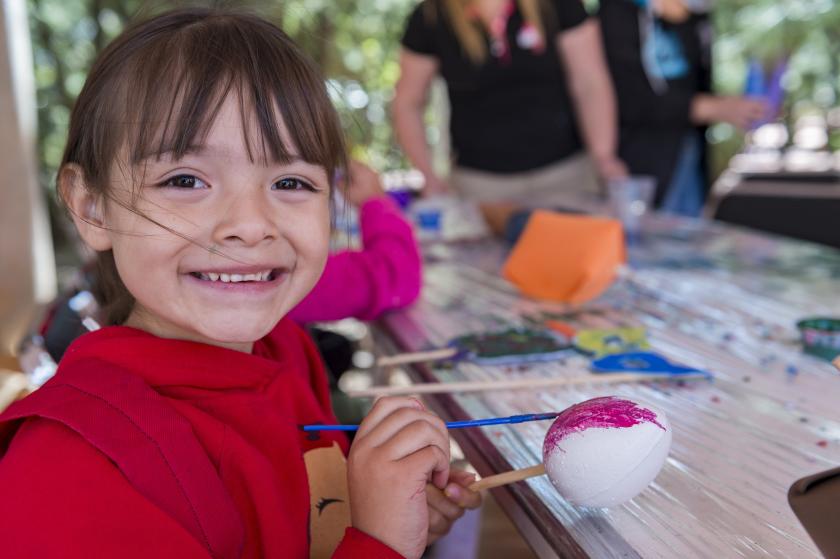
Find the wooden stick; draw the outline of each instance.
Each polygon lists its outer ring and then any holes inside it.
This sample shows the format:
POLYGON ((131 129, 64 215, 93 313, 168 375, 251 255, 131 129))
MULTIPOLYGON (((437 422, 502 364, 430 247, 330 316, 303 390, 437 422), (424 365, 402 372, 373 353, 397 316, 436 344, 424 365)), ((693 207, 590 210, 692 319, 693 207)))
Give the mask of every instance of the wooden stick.
POLYGON ((524 480, 533 477, 541 476, 545 474, 545 468, 543 464, 539 464, 531 467, 511 471, 487 477, 473 483, 469 487, 469 489, 476 492, 497 487, 524 480))
POLYGON ((444 383, 424 383, 405 386, 376 386, 360 390, 352 390, 345 393, 350 397, 370 397, 444 393, 458 393, 499 390, 532 389, 559 386, 572 386, 590 383, 614 384, 632 382, 642 382, 660 380, 695 380, 709 378, 705 373, 675 375, 668 373, 643 374, 635 373, 605 373, 568 377, 537 378, 485 381, 471 381, 444 383))
POLYGON ((414 363, 440 361, 454 357, 458 352, 457 348, 451 347, 438 349, 411 353, 405 353, 382 357, 377 360, 377 366, 382 367, 386 367, 414 363))

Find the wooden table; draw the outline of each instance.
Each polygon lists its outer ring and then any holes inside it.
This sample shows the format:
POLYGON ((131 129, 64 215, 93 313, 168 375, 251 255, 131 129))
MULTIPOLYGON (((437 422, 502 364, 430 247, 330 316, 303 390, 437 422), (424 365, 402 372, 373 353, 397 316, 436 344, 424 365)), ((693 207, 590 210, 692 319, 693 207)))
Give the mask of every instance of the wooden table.
MULTIPOLYGON (((599 299, 577 309, 523 298, 497 274, 505 255, 504 247, 493 241, 426 246, 425 288, 420 302, 409 310, 388 316, 382 324, 397 345, 407 351, 439 346, 458 334, 559 317, 579 329, 631 325, 645 326, 653 349, 679 362, 711 371, 716 380, 681 386, 651 383, 608 387, 593 385, 562 389, 435 396, 430 402, 447 420, 557 410, 592 397, 614 394, 653 404, 666 412, 675 430, 669 461, 653 484, 630 503, 611 509, 579 509, 563 501, 544 476, 502 488, 493 493, 540 556, 648 558, 819 557, 819 553, 787 504, 787 489, 797 478, 840 465, 840 377, 829 364, 802 354, 794 322, 807 315, 840 315, 840 251, 706 222, 658 218, 649 222, 641 241, 629 249, 632 272, 599 299)), ((546 423, 452 431, 482 476, 539 463, 546 423)), ((462 362, 455 367, 418 367, 413 373, 421 380, 438 382, 586 374, 589 360, 572 354, 563 362, 528 366, 484 367, 462 362)))

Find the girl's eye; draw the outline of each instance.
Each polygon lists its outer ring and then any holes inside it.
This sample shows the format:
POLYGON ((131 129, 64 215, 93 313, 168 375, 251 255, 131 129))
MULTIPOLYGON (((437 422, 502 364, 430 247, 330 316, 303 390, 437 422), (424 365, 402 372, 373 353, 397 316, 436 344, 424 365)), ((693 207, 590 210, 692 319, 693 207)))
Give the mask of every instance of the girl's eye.
POLYGON ((205 189, 209 187, 204 181, 192 175, 182 174, 184 175, 177 175, 169 178, 162 182, 160 186, 188 189, 205 189))
POLYGON ((293 191, 300 191, 305 190, 314 192, 317 191, 310 183, 301 179, 293 177, 286 177, 288 178, 283 178, 274 183, 272 187, 274 190, 293 191))

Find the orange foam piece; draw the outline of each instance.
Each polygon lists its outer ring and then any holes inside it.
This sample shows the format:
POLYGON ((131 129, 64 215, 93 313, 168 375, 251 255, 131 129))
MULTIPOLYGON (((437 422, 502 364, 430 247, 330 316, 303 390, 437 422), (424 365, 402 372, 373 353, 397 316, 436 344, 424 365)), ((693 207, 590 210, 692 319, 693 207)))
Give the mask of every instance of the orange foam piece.
POLYGON ((550 329, 558 332, 566 336, 567 338, 572 339, 577 332, 575 328, 568 324, 564 322, 556 320, 546 320, 544 324, 550 329))
POLYGON ((612 219, 575 215, 539 210, 532 214, 525 229, 510 254, 502 270, 503 276, 514 284, 525 294, 532 297, 568 303, 582 303, 597 297, 607 289, 615 279, 619 266, 626 262, 626 253, 621 222, 612 219))

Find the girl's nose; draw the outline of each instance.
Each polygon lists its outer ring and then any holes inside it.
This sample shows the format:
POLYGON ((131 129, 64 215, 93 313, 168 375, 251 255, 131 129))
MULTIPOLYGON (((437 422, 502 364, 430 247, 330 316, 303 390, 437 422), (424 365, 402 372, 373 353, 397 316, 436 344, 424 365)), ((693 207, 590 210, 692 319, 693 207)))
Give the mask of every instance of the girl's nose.
POLYGON ((273 206, 260 190, 255 192, 241 192, 220 202, 221 207, 219 211, 222 217, 217 223, 214 233, 214 242, 221 245, 241 244, 247 246, 252 246, 278 237, 279 232, 273 211, 273 206))

